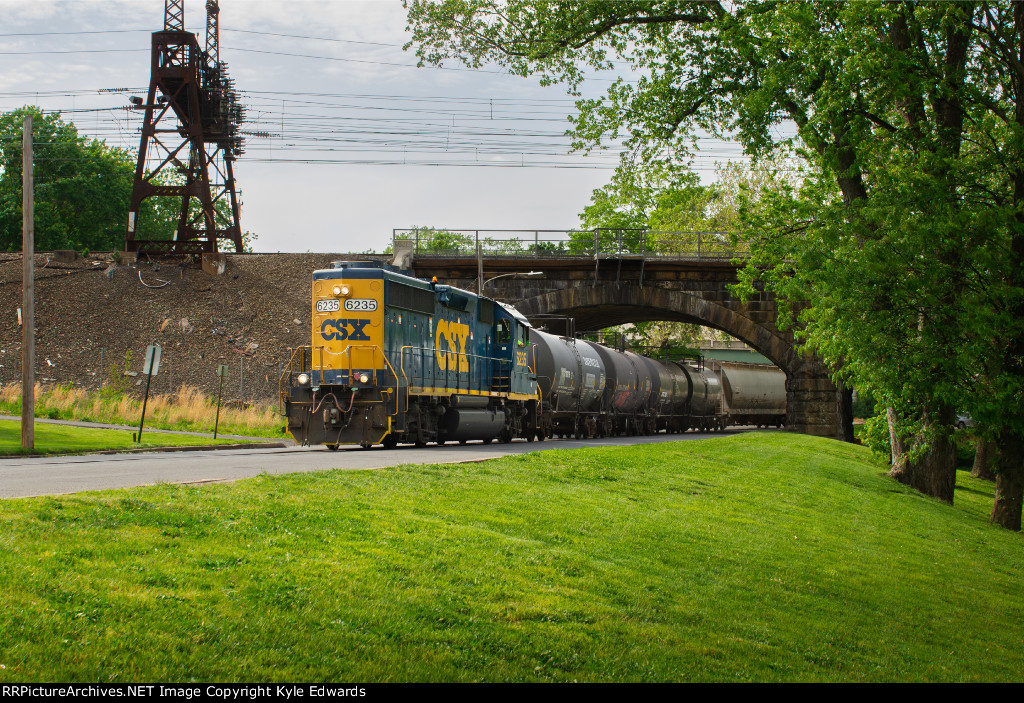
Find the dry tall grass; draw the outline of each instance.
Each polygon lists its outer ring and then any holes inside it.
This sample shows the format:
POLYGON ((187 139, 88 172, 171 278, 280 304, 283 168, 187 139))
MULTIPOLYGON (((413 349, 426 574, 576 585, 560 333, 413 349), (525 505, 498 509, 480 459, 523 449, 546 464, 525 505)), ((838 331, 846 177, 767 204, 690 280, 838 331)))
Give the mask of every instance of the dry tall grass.
MULTIPOLYGON (((139 424, 142 410, 142 401, 110 387, 97 392, 91 392, 70 386, 55 386, 44 389, 39 383, 35 385, 36 416, 43 417, 132 425, 139 424)), ((216 401, 206 396, 196 387, 183 386, 174 393, 150 396, 146 406, 146 426, 205 432, 213 432, 217 411, 216 401)), ((242 407, 236 403, 220 406, 219 431, 227 433, 256 434, 277 434, 282 422, 274 406, 261 404, 242 407)), ((20 407, 22 386, 18 383, 11 383, 0 387, 0 406, 7 412, 15 412, 15 406, 20 407)))

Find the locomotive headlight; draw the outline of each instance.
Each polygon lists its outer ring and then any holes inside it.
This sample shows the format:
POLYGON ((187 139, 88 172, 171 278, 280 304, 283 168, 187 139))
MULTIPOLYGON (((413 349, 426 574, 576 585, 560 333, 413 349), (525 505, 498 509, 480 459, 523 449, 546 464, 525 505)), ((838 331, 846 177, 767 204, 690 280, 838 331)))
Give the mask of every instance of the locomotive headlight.
POLYGON ((361 373, 358 378, 359 382, 364 384, 369 382, 370 378, 368 374, 364 373, 361 373))
POLYGON ((297 380, 298 384, 304 386, 309 384, 310 380, 310 376, 306 373, 302 373, 297 376, 296 380, 297 380))
POLYGON ((335 286, 333 290, 334 296, 349 297, 351 293, 351 288, 347 285, 343 285, 341 286, 335 286))

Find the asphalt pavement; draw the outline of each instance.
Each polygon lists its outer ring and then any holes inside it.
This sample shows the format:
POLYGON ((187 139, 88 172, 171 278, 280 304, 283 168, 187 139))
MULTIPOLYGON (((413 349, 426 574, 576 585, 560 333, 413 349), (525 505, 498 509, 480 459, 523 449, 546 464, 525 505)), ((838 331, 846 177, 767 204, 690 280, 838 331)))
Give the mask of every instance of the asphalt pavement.
MULTIPOLYGON (((547 450, 605 446, 621 446, 711 438, 736 434, 732 430, 718 433, 692 433, 638 437, 616 437, 586 440, 563 439, 540 442, 515 441, 509 444, 475 442, 418 448, 405 444, 394 449, 353 447, 331 452, 324 447, 275 446, 263 445, 223 449, 216 451, 137 452, 108 455, 52 456, 31 457, 19 456, 0 458, 0 498, 13 498, 126 488, 164 483, 199 484, 231 481, 258 476, 333 469, 358 470, 382 468, 409 464, 474 462, 502 456, 547 450)), ((98 426, 92 423, 74 423, 86 426, 98 426)), ((119 429, 132 429, 119 426, 108 426, 119 429)))

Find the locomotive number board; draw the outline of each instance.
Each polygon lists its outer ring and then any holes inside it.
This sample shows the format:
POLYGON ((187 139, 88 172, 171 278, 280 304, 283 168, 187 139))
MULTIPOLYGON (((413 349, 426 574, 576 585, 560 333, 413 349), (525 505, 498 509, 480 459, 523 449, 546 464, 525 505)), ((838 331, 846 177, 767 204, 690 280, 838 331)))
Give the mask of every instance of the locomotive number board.
MULTIPOLYGON (((345 311, 368 311, 372 312, 377 310, 377 301, 374 299, 349 299, 345 301, 345 311)), ((322 299, 317 301, 316 308, 318 312, 335 312, 340 310, 340 301, 337 299, 322 299)))
POLYGON ((345 311, 377 311, 377 300, 373 299, 349 299, 345 301, 345 311))

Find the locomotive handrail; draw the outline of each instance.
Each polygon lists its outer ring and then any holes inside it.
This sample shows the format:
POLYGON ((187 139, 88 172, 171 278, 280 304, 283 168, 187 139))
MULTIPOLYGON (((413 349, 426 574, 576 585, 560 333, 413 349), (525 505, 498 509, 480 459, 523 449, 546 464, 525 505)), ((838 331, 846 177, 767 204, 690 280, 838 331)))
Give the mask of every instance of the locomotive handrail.
MULTIPOLYGON (((407 397, 415 381, 421 381, 420 389, 425 388, 422 384, 428 377, 422 371, 424 364, 424 358, 430 359, 437 355, 438 348, 416 347, 407 345, 400 348, 400 366, 407 385, 407 397), (418 376, 408 376, 405 369, 405 358, 407 350, 411 352, 419 352, 421 372, 418 376)), ((485 361, 495 362, 499 368, 509 367, 508 376, 508 388, 506 393, 512 393, 511 383, 512 361, 498 357, 470 354, 463 354, 471 368, 465 372, 456 372, 454 389, 448 383, 448 378, 451 371, 448 364, 448 356, 446 351, 445 356, 445 367, 442 371, 444 376, 444 389, 458 391, 462 390, 460 375, 466 372, 467 380, 465 391, 472 391, 472 366, 474 362, 485 361)), ((433 388, 437 389, 437 372, 440 368, 440 364, 430 363, 430 378, 433 388)), ((482 393, 487 392, 482 388, 475 389, 482 393)), ((493 374, 497 378, 506 378, 493 374)))
POLYGON ((404 353, 405 349, 411 349, 412 347, 407 345, 400 348, 399 352, 400 354, 400 368, 402 372, 402 376, 405 382, 406 393, 405 395, 406 403, 405 412, 408 412, 409 408, 409 387, 410 385, 405 371, 404 362, 404 353))
POLYGON ((398 376, 386 353, 377 345, 350 345, 343 350, 338 352, 328 351, 323 347, 319 347, 321 354, 321 364, 319 368, 322 372, 325 367, 323 361, 323 355, 340 356, 344 355, 348 357, 348 370, 350 380, 353 372, 352 350, 371 350, 373 358, 371 371, 373 380, 373 386, 379 386, 378 373, 379 369, 374 362, 377 354, 379 354, 390 371, 397 380, 398 376))
POLYGON ((293 368, 295 360, 295 355, 302 351, 303 353, 300 357, 300 366, 299 373, 305 372, 305 357, 304 350, 310 349, 310 361, 312 362, 312 345, 303 345, 293 349, 287 366, 283 370, 279 379, 279 408, 282 412, 288 395, 283 386, 286 375, 290 379, 291 374, 294 373, 293 368))

